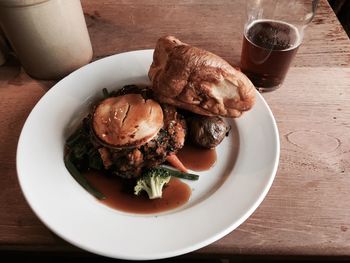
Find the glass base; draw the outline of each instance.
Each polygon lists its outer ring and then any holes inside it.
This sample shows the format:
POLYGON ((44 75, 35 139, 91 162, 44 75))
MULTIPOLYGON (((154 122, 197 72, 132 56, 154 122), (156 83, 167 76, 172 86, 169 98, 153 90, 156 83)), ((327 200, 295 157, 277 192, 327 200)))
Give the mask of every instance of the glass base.
POLYGON ((281 84, 278 85, 269 87, 260 87, 256 86, 256 89, 261 93, 269 92, 274 91, 278 89, 283 85, 281 84))

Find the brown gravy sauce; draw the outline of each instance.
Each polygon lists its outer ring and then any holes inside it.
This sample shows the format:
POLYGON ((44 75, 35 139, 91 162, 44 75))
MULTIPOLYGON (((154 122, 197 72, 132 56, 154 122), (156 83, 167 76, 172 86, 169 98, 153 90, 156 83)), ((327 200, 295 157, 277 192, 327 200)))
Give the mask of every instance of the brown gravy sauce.
POLYGON ((185 204, 189 200, 191 193, 191 189, 187 184, 176 178, 172 178, 167 186, 163 188, 163 194, 162 198, 150 200, 145 191, 139 197, 133 194, 134 181, 106 175, 97 171, 90 171, 84 175, 92 186, 105 195, 106 199, 104 200, 100 200, 100 202, 110 207, 121 211, 133 213, 144 214, 158 213, 177 208, 185 204))
MULTIPOLYGON (((187 184, 176 178, 172 178, 167 186, 163 188, 163 196, 159 199, 150 200, 145 192, 144 192, 139 196, 134 195, 133 190, 135 182, 132 180, 123 179, 116 176, 110 176, 98 171, 90 171, 84 174, 88 182, 104 195, 107 198, 99 201, 102 203, 114 209, 126 212, 141 214, 149 214, 163 212, 177 208, 187 203, 191 195, 191 189, 187 184)), ((178 158, 182 161, 186 168, 196 171, 202 171, 210 169, 215 164, 217 157, 215 149, 206 149, 187 144, 177 153, 178 158)))
POLYGON ((194 171, 204 171, 209 169, 216 163, 217 157, 215 148, 213 149, 208 149, 199 147, 189 144, 185 144, 185 146, 176 154, 178 158, 179 158, 186 168, 190 169, 194 171))

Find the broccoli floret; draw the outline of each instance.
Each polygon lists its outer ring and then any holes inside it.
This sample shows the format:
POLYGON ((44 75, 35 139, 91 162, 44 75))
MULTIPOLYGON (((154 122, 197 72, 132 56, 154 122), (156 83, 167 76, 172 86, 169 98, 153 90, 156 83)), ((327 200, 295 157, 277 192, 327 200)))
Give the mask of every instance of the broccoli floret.
POLYGON ((164 186, 169 183, 171 177, 169 172, 163 169, 153 168, 144 172, 142 176, 137 180, 137 183, 134 188, 134 193, 135 195, 139 195, 143 190, 147 192, 149 199, 154 199, 163 197, 162 196, 162 191, 164 186))

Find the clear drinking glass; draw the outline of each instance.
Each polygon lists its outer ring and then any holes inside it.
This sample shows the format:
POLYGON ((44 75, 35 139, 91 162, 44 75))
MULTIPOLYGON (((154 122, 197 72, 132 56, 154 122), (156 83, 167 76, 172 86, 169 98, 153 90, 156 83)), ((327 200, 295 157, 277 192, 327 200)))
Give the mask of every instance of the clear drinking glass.
POLYGON ((246 19, 244 27, 244 34, 241 58, 241 69, 250 79, 259 91, 271 91, 280 87, 286 75, 292 61, 297 51, 303 40, 304 30, 314 17, 319 0, 246 0, 246 19))

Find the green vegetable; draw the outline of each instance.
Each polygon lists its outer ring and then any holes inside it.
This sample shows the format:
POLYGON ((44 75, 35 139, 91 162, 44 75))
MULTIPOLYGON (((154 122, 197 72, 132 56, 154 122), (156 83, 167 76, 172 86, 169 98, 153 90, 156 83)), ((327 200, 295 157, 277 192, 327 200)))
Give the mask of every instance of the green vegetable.
POLYGON ((105 199, 106 197, 96 189, 92 186, 89 183, 85 177, 81 175, 81 174, 75 166, 71 160, 72 156, 71 152, 67 154, 66 155, 64 159, 65 165, 67 169, 76 181, 85 189, 91 194, 97 198, 100 199, 105 199))
POLYGON ((146 191, 150 199, 162 198, 162 190, 165 185, 169 183, 171 176, 177 177, 183 179, 194 180, 198 180, 199 176, 194 174, 185 173, 164 167, 155 167, 157 168, 152 168, 145 171, 142 176, 138 179, 136 184, 134 188, 134 194, 139 195, 142 191, 146 191))
POLYGON ((107 89, 108 88, 103 88, 103 91, 102 89, 104 99, 108 98, 109 96, 110 98, 110 95, 107 89))
POLYGON ((98 151, 92 144, 89 139, 89 134, 84 124, 76 130, 66 141, 66 149, 67 153, 64 157, 64 162, 67 169, 74 179, 85 189, 94 196, 99 199, 105 199, 105 196, 102 194, 92 186, 89 183, 85 177, 80 173, 91 169, 89 168, 100 170, 103 168, 103 163, 98 151))
POLYGON ((175 170, 174 170, 163 166, 156 169, 162 169, 168 172, 171 176, 183 179, 192 180, 198 180, 199 178, 199 176, 195 174, 186 173, 175 170))
POLYGON ((171 177, 169 173, 165 170, 163 170, 156 168, 152 168, 148 170, 137 180, 137 183, 134 188, 134 193, 135 195, 139 195, 142 191, 146 191, 149 197, 149 199, 154 199, 163 197, 162 196, 162 191, 164 186, 169 183, 171 177))
POLYGON ((70 135, 66 142, 67 145, 69 146, 73 146, 77 141, 81 139, 81 134, 82 136, 81 129, 77 129, 71 136, 70 135))
POLYGON ((76 143, 72 149, 72 153, 73 153, 75 158, 77 159, 81 159, 83 158, 85 154, 87 154, 88 149, 88 145, 87 144, 83 142, 78 142, 80 143, 76 143))
POLYGON ((101 158, 97 150, 93 148, 92 147, 88 153, 88 159, 89 167, 98 170, 102 170, 104 168, 102 159, 101 158))

